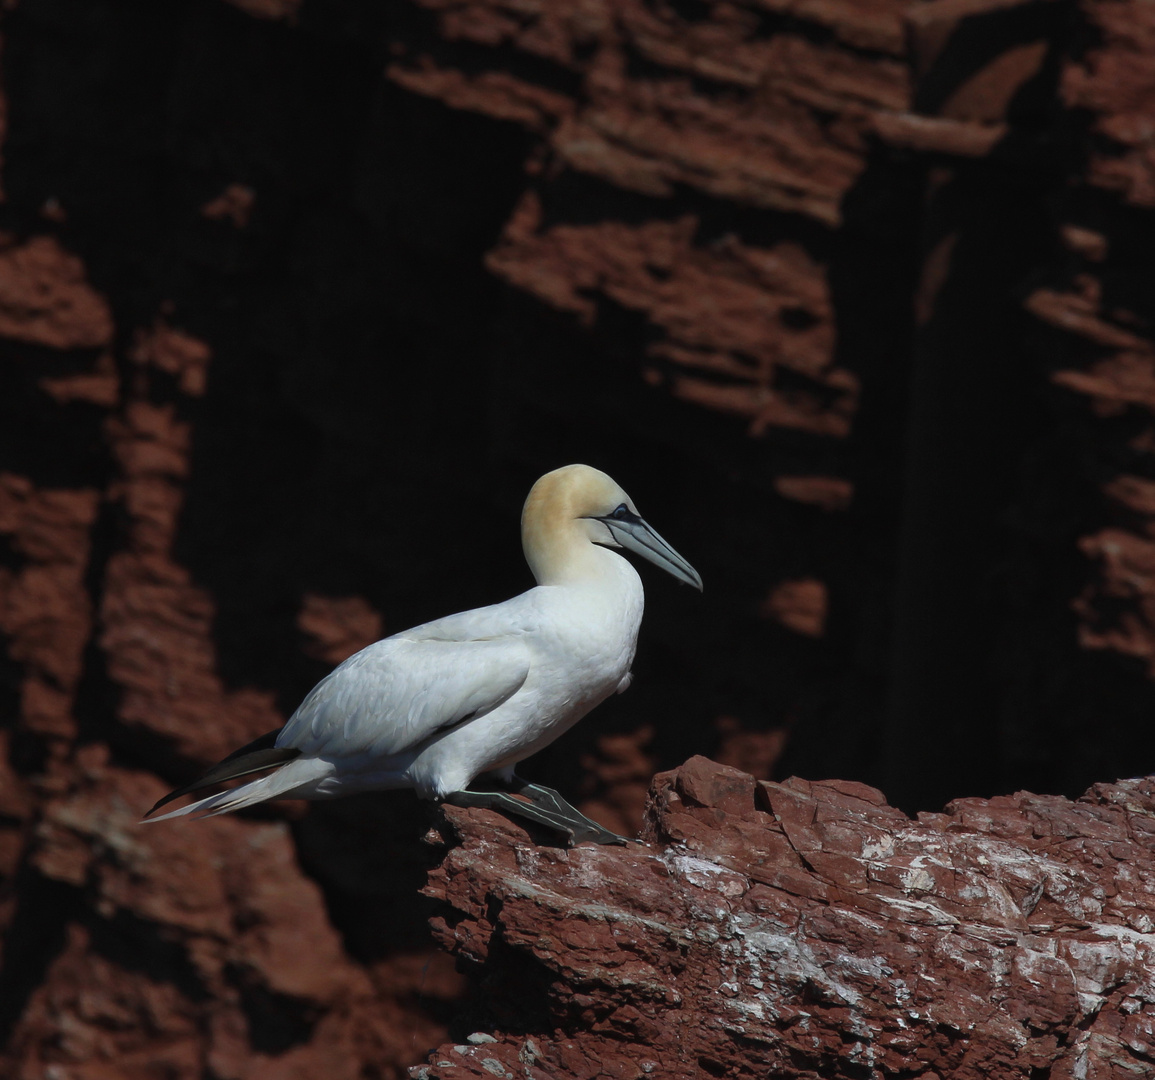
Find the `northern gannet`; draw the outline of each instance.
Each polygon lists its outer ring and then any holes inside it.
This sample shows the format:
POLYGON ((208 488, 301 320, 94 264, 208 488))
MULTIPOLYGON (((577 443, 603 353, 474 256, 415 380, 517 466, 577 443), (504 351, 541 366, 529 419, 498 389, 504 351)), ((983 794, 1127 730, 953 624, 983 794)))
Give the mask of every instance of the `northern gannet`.
POLYGON ((702 579, 638 514, 633 501, 608 475, 585 465, 569 465, 546 474, 535 483, 522 510, 522 550, 538 585, 506 602, 449 616, 376 641, 343 662, 313 688, 285 725, 238 750, 194 782, 165 795, 145 816, 184 794, 263 771, 266 775, 149 820, 154 822, 196 812, 210 817, 276 798, 328 799, 368 790, 411 788, 423 799, 505 810, 564 834, 569 841, 626 842, 578 812, 551 789, 523 782, 513 767, 560 736, 608 696, 628 688, 643 609, 643 589, 638 573, 618 551, 631 550, 701 591, 702 579), (479 776, 510 790, 469 790, 479 776))

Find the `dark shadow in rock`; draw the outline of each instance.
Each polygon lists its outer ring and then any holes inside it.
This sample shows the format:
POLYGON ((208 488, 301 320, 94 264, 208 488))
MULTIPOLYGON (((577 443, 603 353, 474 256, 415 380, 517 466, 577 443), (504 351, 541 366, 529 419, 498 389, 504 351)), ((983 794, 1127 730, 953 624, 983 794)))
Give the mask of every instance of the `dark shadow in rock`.
POLYGON ((65 947, 68 923, 84 913, 82 890, 48 879, 26 866, 20 869, 14 881, 8 884, 20 899, 3 939, 3 965, 0 969, 0 1046, 6 1045, 15 1026, 19 1021, 33 992, 41 985, 50 966, 65 947))
POLYGON ((437 814, 434 804, 420 802, 410 791, 364 794, 316 804, 293 828, 302 867, 323 887, 330 918, 343 937, 348 953, 367 965, 390 954, 428 949, 431 945, 427 922, 432 905, 420 895, 428 870, 439 862, 445 852, 422 842, 437 814))

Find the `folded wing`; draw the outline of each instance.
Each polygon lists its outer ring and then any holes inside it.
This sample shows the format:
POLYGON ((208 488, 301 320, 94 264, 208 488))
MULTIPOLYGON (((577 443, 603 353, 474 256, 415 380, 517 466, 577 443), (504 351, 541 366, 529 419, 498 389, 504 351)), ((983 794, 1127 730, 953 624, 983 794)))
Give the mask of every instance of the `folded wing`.
POLYGON ((509 700, 526 683, 531 667, 531 652, 519 634, 490 639, 474 640, 413 639, 403 636, 384 639, 355 654, 314 687, 278 735, 276 747, 296 749, 308 756, 385 756, 410 750, 441 731, 491 711, 509 700))

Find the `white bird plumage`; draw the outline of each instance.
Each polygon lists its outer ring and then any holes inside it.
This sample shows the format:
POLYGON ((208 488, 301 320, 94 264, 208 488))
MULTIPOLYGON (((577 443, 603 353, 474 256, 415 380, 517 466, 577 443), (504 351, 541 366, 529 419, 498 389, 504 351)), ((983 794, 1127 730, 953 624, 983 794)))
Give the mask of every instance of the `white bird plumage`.
POLYGON ((413 788, 421 798, 493 807, 516 813, 580 839, 621 841, 570 807, 556 792, 517 780, 513 766, 559 737, 605 698, 628 687, 643 608, 642 584, 634 567, 618 553, 624 546, 661 566, 676 577, 701 589, 698 573, 640 518, 632 501, 609 476, 586 465, 570 465, 544 475, 532 488, 522 514, 522 547, 538 585, 506 602, 438 619, 373 643, 342 663, 312 689, 282 729, 237 752, 199 780, 166 796, 153 810, 186 792, 276 766, 271 773, 149 820, 158 821, 191 813, 220 814, 274 798, 326 799, 368 790, 413 788), (529 803, 500 792, 471 792, 468 787, 481 775, 512 785, 529 803))

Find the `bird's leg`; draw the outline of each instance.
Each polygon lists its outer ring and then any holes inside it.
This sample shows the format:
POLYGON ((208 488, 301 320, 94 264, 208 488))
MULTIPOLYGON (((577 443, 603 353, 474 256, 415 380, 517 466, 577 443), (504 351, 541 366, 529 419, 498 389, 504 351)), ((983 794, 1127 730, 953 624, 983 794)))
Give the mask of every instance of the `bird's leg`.
POLYGON ((459 807, 477 807, 494 810, 526 819, 563 835, 569 847, 581 840, 592 838, 581 834, 574 828, 574 824, 565 818, 531 802, 526 801, 506 792, 479 792, 462 790, 448 794, 443 801, 459 807))
POLYGON ((615 834, 584 815, 570 804, 554 789, 528 782, 515 775, 512 779, 512 791, 529 799, 533 804, 569 822, 581 840, 589 840, 596 843, 624 845, 629 842, 627 838, 615 834))
POLYGON ((448 794, 444 801, 457 806, 487 808, 526 819, 565 836, 570 846, 586 841, 602 844, 625 845, 628 841, 581 814, 552 789, 525 782, 514 776, 514 793, 495 791, 485 792, 461 791, 448 794))

